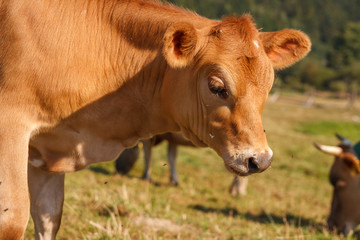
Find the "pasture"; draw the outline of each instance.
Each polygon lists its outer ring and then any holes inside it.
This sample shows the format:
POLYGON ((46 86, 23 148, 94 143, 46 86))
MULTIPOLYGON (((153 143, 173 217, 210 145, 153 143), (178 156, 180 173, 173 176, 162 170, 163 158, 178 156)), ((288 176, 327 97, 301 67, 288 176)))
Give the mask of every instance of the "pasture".
MULTIPOLYGON (((153 162, 152 183, 144 182, 140 179, 144 165, 142 156, 128 176, 122 176, 115 174, 114 162, 103 163, 91 166, 85 170, 66 175, 65 198, 62 221, 57 239, 236 239, 345 239, 327 231, 326 222, 329 213, 332 189, 328 180, 328 173, 334 157, 318 152, 311 143, 316 142, 330 145, 338 143, 333 133, 337 132, 353 141, 360 140, 360 120, 359 109, 346 109, 346 102, 329 98, 317 98, 313 107, 306 107, 301 104, 306 100, 303 96, 292 94, 281 95, 278 101, 266 104, 263 114, 263 121, 269 144, 274 152, 272 167, 263 173, 250 176, 247 196, 236 198, 230 196, 228 189, 233 178, 223 165, 223 161, 210 149, 196 149, 188 147, 179 147, 177 164, 179 177, 179 187, 169 186, 169 171, 166 159, 166 144, 153 148, 153 162)), ((25 233, 25 239, 33 239, 34 229, 31 219, 25 233)))

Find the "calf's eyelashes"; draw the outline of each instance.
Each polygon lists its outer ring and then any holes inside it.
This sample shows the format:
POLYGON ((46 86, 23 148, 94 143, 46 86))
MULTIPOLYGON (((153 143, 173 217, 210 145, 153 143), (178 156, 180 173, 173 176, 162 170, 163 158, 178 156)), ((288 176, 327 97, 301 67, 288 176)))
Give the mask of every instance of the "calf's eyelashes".
POLYGON ((211 92, 216 95, 220 97, 221 98, 226 99, 229 95, 228 91, 223 80, 220 78, 216 76, 209 76, 208 79, 208 85, 210 92, 211 92))

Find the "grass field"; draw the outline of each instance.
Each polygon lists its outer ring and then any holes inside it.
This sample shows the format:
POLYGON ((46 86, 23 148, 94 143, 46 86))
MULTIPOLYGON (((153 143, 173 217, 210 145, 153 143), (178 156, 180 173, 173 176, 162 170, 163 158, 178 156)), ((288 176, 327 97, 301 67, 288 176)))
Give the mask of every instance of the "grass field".
MULTIPOLYGON (((269 144, 274 152, 272 167, 263 173, 250 176, 247 196, 238 198, 231 197, 228 190, 233 177, 225 168, 221 159, 210 149, 196 149, 188 147, 179 148, 178 169, 180 186, 176 187, 169 186, 169 171, 166 159, 166 143, 153 149, 153 183, 144 182, 140 179, 143 167, 142 156, 128 176, 121 176, 114 173, 113 162, 94 165, 85 170, 67 175, 66 180, 65 201, 62 222, 57 239, 241 239, 354 239, 353 235, 347 238, 327 232, 326 221, 329 211, 332 191, 328 178, 328 174, 333 158, 318 151, 312 145, 314 141, 325 144, 338 144, 333 133, 337 132, 354 141, 360 139, 360 120, 359 109, 346 109, 346 102, 327 98, 316 99, 314 107, 304 107, 302 96, 287 94, 274 103, 267 103, 263 115, 263 121, 269 144)), ((33 239, 33 224, 30 219, 24 239, 33 239)))

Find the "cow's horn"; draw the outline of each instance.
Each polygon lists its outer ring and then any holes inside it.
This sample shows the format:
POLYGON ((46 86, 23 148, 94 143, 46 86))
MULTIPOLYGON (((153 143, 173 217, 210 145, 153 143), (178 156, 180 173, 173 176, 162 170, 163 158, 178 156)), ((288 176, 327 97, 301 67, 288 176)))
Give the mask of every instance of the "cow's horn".
POLYGON ((321 144, 314 143, 314 146, 321 151, 325 153, 333 155, 338 156, 342 153, 343 153, 343 152, 342 148, 335 146, 319 145, 321 144))

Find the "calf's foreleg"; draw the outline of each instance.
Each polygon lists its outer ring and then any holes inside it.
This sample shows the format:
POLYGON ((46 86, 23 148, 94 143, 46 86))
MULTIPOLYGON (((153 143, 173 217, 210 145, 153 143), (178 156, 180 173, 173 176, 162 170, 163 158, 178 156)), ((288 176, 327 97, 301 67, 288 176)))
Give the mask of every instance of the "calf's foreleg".
POLYGON ((5 121, 0 121, 0 240, 15 240, 20 239, 23 235, 27 225, 29 214, 29 202, 27 180, 28 144, 30 136, 29 131, 26 131, 24 126, 18 122, 14 121, 10 121, 13 125, 9 125, 9 120, 5 121))

